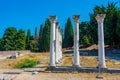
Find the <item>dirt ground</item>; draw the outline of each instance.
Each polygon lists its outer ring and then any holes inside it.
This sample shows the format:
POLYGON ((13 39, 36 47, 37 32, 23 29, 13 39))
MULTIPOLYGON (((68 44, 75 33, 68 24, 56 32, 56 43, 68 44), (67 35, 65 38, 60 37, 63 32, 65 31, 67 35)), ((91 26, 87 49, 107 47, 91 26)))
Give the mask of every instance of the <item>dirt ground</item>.
MULTIPOLYGON (((100 80, 102 79, 98 79, 95 77, 99 74, 93 73, 75 73, 77 74, 69 73, 40 73, 36 75, 32 75, 31 73, 22 73, 24 74, 20 74, 15 80, 28 80, 28 76, 29 78, 29 80, 100 80)), ((120 80, 120 75, 118 74, 109 74, 105 73, 107 74, 103 74, 104 78, 103 80, 120 80)))

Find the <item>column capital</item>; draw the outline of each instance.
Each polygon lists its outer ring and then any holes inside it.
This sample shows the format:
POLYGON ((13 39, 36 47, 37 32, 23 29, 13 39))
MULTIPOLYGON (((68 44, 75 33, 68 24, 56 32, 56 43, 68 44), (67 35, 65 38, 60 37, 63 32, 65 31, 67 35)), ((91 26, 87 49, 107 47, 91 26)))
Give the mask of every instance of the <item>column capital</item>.
POLYGON ((73 18, 74 22, 79 22, 80 16, 81 15, 73 15, 73 18))
POLYGON ((97 16, 95 17, 98 23, 101 22, 99 23, 103 22, 106 15, 107 14, 97 14, 97 16))
POLYGON ((50 16, 50 20, 51 22, 52 23, 56 22, 57 18, 57 16, 50 16))

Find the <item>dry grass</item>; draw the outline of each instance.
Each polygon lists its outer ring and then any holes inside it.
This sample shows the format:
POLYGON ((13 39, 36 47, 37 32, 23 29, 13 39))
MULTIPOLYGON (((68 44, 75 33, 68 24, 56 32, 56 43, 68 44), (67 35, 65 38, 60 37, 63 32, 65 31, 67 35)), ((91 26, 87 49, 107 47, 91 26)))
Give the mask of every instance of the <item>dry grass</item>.
MULTIPOLYGON (((98 66, 98 62, 97 57, 89 56, 81 56, 80 58, 81 66, 85 67, 83 66, 88 67, 97 67, 98 66)), ((110 68, 120 68, 120 61, 118 61, 116 62, 115 60, 111 59, 106 59, 106 66, 110 68)), ((73 61, 73 56, 71 55, 65 54, 64 56, 63 63, 60 65, 65 66, 71 66, 73 61)))
POLYGON ((40 62, 41 63, 43 63, 44 61, 45 65, 47 65, 49 60, 48 61, 49 57, 49 54, 47 53, 41 53, 39 54, 27 54, 23 56, 19 57, 15 59, 6 59, 0 60, 0 68, 3 69, 9 68, 10 69, 14 68, 18 63, 20 63, 25 59, 36 60, 40 62))
MULTIPOLYGON (((81 57, 80 58, 81 66, 94 67, 96 67, 98 65, 98 61, 97 61, 96 57, 90 57, 86 56, 88 57, 83 56, 81 57)), ((67 54, 64 59, 62 64, 60 65, 65 66, 71 66, 73 62, 73 58, 72 57, 74 56, 70 55, 68 56, 67 54)))
POLYGON ((72 61, 73 63, 72 59, 72 55, 67 54, 63 56, 65 57, 64 58, 62 63, 61 66, 72 66, 72 61))
POLYGON ((96 67, 98 65, 98 61, 97 61, 96 57, 83 56, 80 58, 80 61, 83 63, 80 65, 84 66, 89 67, 96 67))
MULTIPOLYGON (((27 54, 18 58, 14 59, 6 59, 0 60, 0 68, 3 69, 7 69, 5 68, 9 69, 7 68, 12 69, 17 65, 17 64, 21 62, 25 59, 30 59, 39 61, 41 63, 38 65, 42 65, 41 64, 45 66, 48 66, 49 60, 49 53, 39 53, 33 54, 35 53, 31 54, 27 54)), ((98 65, 98 61, 97 61, 96 57, 88 56, 81 56, 80 58, 81 66, 90 67, 96 67, 98 65)), ((61 66, 72 66, 73 62, 73 56, 69 54, 64 54, 63 64, 62 62, 61 66)), ((115 63, 115 60, 109 59, 107 59, 106 62, 107 67, 112 68, 120 68, 120 61, 117 61, 117 63, 115 63)))
POLYGON ((115 60, 107 59, 106 62, 107 67, 114 68, 120 68, 120 61, 115 62, 117 61, 115 60))

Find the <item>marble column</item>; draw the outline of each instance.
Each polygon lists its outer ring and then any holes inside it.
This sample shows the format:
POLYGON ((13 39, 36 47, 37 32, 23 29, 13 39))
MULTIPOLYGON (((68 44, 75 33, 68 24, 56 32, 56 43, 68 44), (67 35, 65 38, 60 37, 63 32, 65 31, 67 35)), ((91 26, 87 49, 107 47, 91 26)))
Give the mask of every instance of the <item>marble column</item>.
POLYGON ((61 63, 62 55, 62 34, 61 36, 62 32, 60 26, 59 29, 59 58, 61 63))
POLYGON ((50 66, 55 66, 55 26, 56 28, 55 24, 56 26, 56 21, 57 17, 55 16, 50 16, 51 27, 50 38, 50 66))
POLYGON ((80 15, 75 15, 73 16, 74 24, 74 53, 73 66, 78 66, 76 67, 80 66, 79 57, 79 23, 80 15))
POLYGON ((59 53, 57 54, 59 54, 58 58, 59 56, 59 63, 60 61, 60 26, 58 29, 58 49, 59 47, 58 51, 59 53))
POLYGON ((62 61, 62 28, 60 31, 60 58, 62 61))
POLYGON ((59 44, 59 40, 58 42, 59 38, 58 40, 59 31, 58 33, 59 24, 60 23, 56 22, 56 28, 55 32, 56 30, 55 35, 55 40, 56 38, 55 43, 56 41, 55 46, 55 54, 56 64, 58 64, 59 56, 59 51, 58 53, 59 46, 58 48, 59 44))
POLYGON ((105 60, 105 56, 104 43, 104 34, 103 25, 104 19, 106 15, 107 14, 97 14, 97 16, 95 17, 97 21, 98 25, 98 56, 99 62, 98 67, 101 68, 106 68, 105 60))

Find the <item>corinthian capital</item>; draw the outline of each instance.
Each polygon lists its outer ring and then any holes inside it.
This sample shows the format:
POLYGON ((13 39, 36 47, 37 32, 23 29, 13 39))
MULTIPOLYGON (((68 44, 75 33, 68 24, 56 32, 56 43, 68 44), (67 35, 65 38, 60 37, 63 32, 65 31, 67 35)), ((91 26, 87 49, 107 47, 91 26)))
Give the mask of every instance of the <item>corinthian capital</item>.
POLYGON ((97 14, 97 16, 95 17, 98 23, 101 22, 103 22, 106 15, 107 14, 97 14))
POLYGON ((51 23, 57 22, 56 21, 57 17, 55 16, 50 16, 50 19, 51 23))
POLYGON ((79 22, 80 16, 81 15, 73 15, 73 18, 74 22, 79 22))

